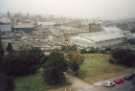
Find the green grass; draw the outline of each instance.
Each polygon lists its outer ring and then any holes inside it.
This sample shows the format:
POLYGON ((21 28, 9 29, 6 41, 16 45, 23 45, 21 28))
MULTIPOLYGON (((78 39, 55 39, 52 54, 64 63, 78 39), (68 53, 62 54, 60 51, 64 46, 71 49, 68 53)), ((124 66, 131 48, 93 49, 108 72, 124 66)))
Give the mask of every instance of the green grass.
POLYGON ((43 83, 43 79, 41 73, 40 72, 37 74, 33 75, 24 77, 20 77, 16 78, 16 90, 14 91, 47 91, 46 88, 46 86, 44 82, 43 83))
POLYGON ((85 60, 83 64, 81 65, 80 70, 80 77, 82 78, 86 81, 90 83, 91 83, 101 80, 106 79, 117 76, 118 75, 119 75, 124 72, 125 68, 124 67, 112 64, 111 65, 108 61, 109 55, 105 54, 107 55, 103 54, 85 54, 86 59, 85 60))

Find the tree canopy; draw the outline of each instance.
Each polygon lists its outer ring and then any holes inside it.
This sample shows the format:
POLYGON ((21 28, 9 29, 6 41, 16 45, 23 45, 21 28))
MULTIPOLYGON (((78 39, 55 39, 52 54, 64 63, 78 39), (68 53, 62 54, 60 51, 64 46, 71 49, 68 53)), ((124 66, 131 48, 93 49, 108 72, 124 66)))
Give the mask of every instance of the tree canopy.
POLYGON ((47 83, 51 85, 63 84, 65 81, 65 77, 63 71, 64 73, 67 69, 67 62, 64 57, 64 54, 60 52, 56 51, 58 52, 52 52, 49 56, 47 60, 44 65, 44 78, 47 83))

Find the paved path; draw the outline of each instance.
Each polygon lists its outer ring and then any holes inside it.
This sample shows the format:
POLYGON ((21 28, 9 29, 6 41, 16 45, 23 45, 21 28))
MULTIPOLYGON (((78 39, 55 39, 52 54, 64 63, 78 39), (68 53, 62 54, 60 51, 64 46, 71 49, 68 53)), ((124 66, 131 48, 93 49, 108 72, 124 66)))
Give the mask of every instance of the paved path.
POLYGON ((106 88, 96 87, 85 82, 76 77, 69 75, 66 74, 66 76, 72 84, 71 87, 73 91, 108 91, 106 90, 104 89, 106 88))

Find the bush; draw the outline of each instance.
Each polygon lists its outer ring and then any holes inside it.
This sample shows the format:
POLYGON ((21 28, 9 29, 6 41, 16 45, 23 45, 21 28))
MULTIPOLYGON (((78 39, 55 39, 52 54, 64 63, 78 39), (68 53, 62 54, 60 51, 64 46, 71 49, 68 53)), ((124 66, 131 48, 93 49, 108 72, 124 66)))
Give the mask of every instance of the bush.
POLYGON ((45 58, 43 54, 39 49, 35 48, 31 48, 31 49, 20 50, 11 54, 6 55, 1 65, 1 69, 2 68, 4 69, 0 71, 8 75, 18 76, 22 75, 26 75, 31 74, 35 72, 36 72, 36 70, 40 67, 43 62, 45 58))
POLYGON ((81 49, 81 53, 87 53, 86 49, 81 49))
POLYGON ((14 91, 15 89, 15 83, 13 77, 5 76, 7 75, 0 74, 0 91, 14 91))
POLYGON ((75 45, 71 46, 64 46, 63 45, 62 50, 66 52, 75 51, 77 50, 77 46, 75 45))
POLYGON ((8 43, 6 50, 9 54, 13 52, 14 50, 12 44, 13 43, 8 43))
POLYGON ((65 59, 64 58, 64 54, 57 51, 58 52, 52 52, 49 56, 47 60, 44 65, 44 78, 47 84, 52 85, 56 85, 63 84, 65 81, 65 77, 63 71, 64 73, 67 69, 67 63, 65 59))
POLYGON ((109 53, 111 50, 112 49, 108 47, 104 48, 94 48, 93 47, 89 48, 81 49, 81 53, 109 53))

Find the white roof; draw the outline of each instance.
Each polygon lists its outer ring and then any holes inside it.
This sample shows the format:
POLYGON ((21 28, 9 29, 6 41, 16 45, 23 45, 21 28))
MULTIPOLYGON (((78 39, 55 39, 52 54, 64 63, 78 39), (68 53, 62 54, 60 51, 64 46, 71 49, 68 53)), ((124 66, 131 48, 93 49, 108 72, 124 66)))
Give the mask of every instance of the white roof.
POLYGON ((116 40, 120 38, 125 38, 124 32, 118 29, 114 28, 109 28, 111 29, 107 28, 106 30, 98 32, 86 33, 81 33, 70 37, 70 42, 77 45, 87 47, 87 46, 91 46, 96 45, 96 43, 112 40, 116 39, 116 40))
POLYGON ((75 36, 77 37, 71 37, 71 40, 75 41, 79 40, 80 41, 84 41, 89 43, 93 43, 94 42, 88 39, 84 38, 83 38, 79 36, 75 36))

